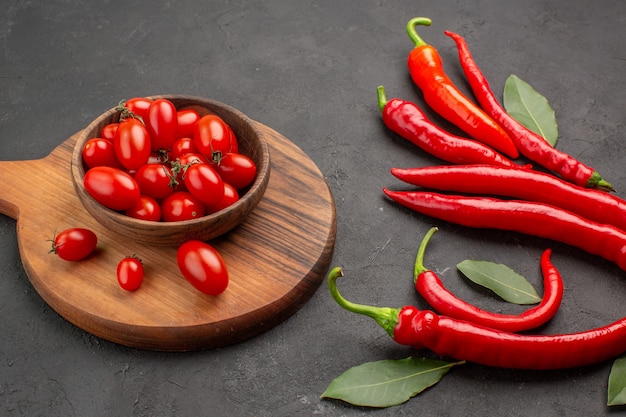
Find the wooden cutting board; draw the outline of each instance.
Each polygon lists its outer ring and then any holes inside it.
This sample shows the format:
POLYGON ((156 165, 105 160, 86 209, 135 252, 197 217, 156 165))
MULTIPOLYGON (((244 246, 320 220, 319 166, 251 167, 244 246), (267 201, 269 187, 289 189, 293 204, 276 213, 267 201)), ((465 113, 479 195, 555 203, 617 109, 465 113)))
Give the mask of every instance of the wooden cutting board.
POLYGON ((70 160, 74 144, 80 132, 67 139, 45 158, 31 161, 0 161, 0 212, 17 220, 17 239, 23 265, 33 286, 43 299, 61 316, 91 334, 119 344, 152 350, 181 351, 211 348, 238 342, 257 335, 279 324, 306 303, 323 281, 333 254, 336 231, 336 215, 334 202, 326 181, 316 165, 301 149, 271 128, 257 123, 269 145, 271 157, 271 178, 264 198, 246 221, 228 234, 210 242, 222 255, 229 269, 230 281, 227 291, 216 297, 205 295, 194 289, 181 275, 176 264, 176 248, 139 245, 130 240, 121 238, 103 227, 89 215, 76 196, 71 180, 70 160), (48 252, 55 233, 71 227, 84 227, 95 231, 99 240, 96 252, 81 262, 67 262, 48 252), (142 286, 136 292, 125 292, 116 281, 116 265, 123 257, 135 254, 144 261, 145 277, 142 286))

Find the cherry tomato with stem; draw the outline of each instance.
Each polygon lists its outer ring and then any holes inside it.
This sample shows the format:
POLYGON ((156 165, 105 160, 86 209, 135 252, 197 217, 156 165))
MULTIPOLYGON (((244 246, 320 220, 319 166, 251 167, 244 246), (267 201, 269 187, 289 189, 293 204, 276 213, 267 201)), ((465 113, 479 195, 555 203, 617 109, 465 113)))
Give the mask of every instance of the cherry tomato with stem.
POLYGON ((82 157, 83 161, 88 168, 92 168, 98 166, 108 166, 121 169, 124 169, 117 158, 114 146, 112 141, 102 138, 92 138, 87 141, 83 147, 82 152, 82 157))
POLYGON ((218 173, 224 181, 234 186, 237 190, 241 190, 251 184, 255 179, 257 170, 254 161, 245 155, 237 153, 230 153, 225 155, 214 165, 218 173))
POLYGON ((153 163, 144 165, 138 169, 134 175, 134 177, 143 195, 147 195, 156 199, 161 199, 172 193, 177 184, 174 174, 172 172, 171 168, 164 164, 153 163))
POLYGON ((218 116, 214 114, 209 114, 200 118, 195 128, 193 137, 196 147, 200 153, 207 157, 209 160, 213 160, 215 153, 224 155, 233 151, 237 145, 234 133, 228 124, 218 116))
POLYGON ((149 221, 153 221, 158 222, 161 218, 161 210, 160 205, 158 201, 152 197, 145 195, 141 195, 137 205, 125 211, 126 215, 133 218, 149 221))
POLYGON ((173 103, 166 99, 155 99, 150 105, 148 113, 148 118, 146 124, 152 140, 151 145, 153 150, 169 149, 174 141, 178 138, 178 124, 177 111, 173 103))
POLYGON ((176 191, 164 198, 161 202, 161 217, 162 221, 171 222, 190 220, 204 216, 205 212, 204 205, 190 193, 185 191, 176 191))
POLYGON ((130 119, 121 123, 116 133, 114 144, 117 157, 120 163, 128 170, 136 170, 146 163, 151 154, 151 140, 147 129, 142 123, 135 119, 130 119))
POLYGON ((69 228, 59 233, 51 240, 52 246, 49 252, 57 255, 62 259, 68 261, 78 261, 83 259, 90 255, 95 249, 97 245, 97 236, 93 231, 83 228, 69 228))
POLYGON ((126 210, 135 206, 140 198, 140 189, 134 178, 129 174, 119 169, 103 166, 90 168, 85 174, 83 182, 86 190, 97 202, 110 209, 120 211, 126 210))
POLYGON ((178 138, 193 137, 195 126, 200 119, 199 113, 192 109, 182 109, 177 112, 178 126, 178 138))
POLYGON ((183 276, 198 290, 206 294, 216 296, 224 292, 228 286, 229 280, 228 272, 224 261, 218 251, 212 246, 204 242, 196 240, 191 240, 182 244, 177 251, 177 264, 183 276))
POLYGON ((140 117, 143 123, 146 124, 148 119, 148 115, 150 104, 152 103, 152 99, 141 97, 136 97, 129 99, 124 103, 124 107, 126 107, 129 111, 135 115, 140 117))
POLYGON ((129 291, 135 291, 141 286, 144 276, 144 268, 142 260, 135 255, 124 257, 119 263, 116 270, 118 283, 122 289, 129 291))
POLYGON ((188 166, 185 171, 183 177, 186 188, 190 193, 205 205, 217 204, 224 197, 224 185, 220 176, 214 168, 208 164, 194 164, 188 166))

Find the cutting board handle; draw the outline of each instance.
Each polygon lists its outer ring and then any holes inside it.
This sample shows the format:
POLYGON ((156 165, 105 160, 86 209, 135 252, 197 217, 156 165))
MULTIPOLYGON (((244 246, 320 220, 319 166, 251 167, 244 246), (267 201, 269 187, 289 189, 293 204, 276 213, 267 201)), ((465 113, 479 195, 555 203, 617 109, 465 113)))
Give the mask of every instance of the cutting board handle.
POLYGON ((54 198, 55 191, 59 186, 59 182, 67 180, 51 173, 59 172, 49 168, 63 166, 61 172, 66 173, 70 179, 70 162, 62 158, 62 154, 72 150, 73 141, 66 141, 53 150, 49 155, 41 159, 14 161, 0 161, 0 213, 17 220, 20 214, 20 210, 27 207, 45 204, 45 198, 54 198))

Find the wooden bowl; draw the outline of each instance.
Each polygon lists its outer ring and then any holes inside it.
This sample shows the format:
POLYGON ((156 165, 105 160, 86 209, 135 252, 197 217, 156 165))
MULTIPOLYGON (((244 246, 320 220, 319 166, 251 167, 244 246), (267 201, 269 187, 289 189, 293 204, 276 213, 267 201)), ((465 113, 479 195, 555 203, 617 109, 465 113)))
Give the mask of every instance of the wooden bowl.
POLYGON ((229 207, 218 212, 196 219, 177 222, 158 222, 135 219, 105 207, 93 199, 85 189, 83 181, 85 173, 85 166, 82 160, 82 148, 89 139, 99 136, 104 125, 119 121, 119 112, 112 108, 98 117, 85 128, 78 138, 71 159, 71 172, 74 188, 85 209, 97 220, 113 232, 143 244, 166 246, 175 246, 192 239, 206 241, 224 234, 243 222, 261 200, 269 182, 270 172, 270 158, 268 146, 262 134, 253 121, 239 111, 225 104, 205 98, 176 95, 151 96, 152 99, 165 98, 171 101, 178 110, 189 108, 196 110, 201 116, 211 113, 218 115, 232 128, 238 140, 239 152, 251 158, 257 166, 257 176, 253 183, 240 195, 240 199, 229 207))

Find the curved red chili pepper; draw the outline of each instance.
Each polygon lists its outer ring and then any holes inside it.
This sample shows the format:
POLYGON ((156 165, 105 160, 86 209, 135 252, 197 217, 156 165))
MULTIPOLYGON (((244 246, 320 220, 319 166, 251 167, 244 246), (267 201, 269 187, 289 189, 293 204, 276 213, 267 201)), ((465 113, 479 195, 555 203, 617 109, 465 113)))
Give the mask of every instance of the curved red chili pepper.
POLYGON ((379 106, 384 124, 391 130, 433 156, 448 162, 459 164, 488 164, 514 167, 518 167, 514 163, 487 146, 479 142, 451 134, 432 123, 416 104, 396 98, 387 101, 383 85, 377 88, 379 106))
POLYGON ((622 269, 626 271, 626 232, 611 225, 597 223, 573 213, 559 208, 541 203, 518 200, 502 200, 486 197, 471 197, 424 192, 401 192, 384 189, 385 194, 393 200, 417 212, 453 223, 476 228, 489 228, 519 232, 568 244, 616 263, 622 269))
POLYGON ((411 305, 400 308, 383 308, 353 303, 343 298, 337 289, 336 282, 337 278, 344 275, 340 267, 334 267, 328 274, 328 284, 331 294, 337 303, 346 310, 373 318, 397 343, 420 349, 428 349, 438 355, 495 367, 540 370, 571 368, 598 363, 615 357, 626 351, 626 317, 606 326, 578 333, 551 335, 522 335, 494 329, 445 316, 440 316, 429 310, 419 310, 411 305))
POLYGON ((424 17, 417 17, 412 19, 407 23, 406 30, 409 37, 415 45, 408 58, 408 68, 413 81, 421 90, 428 105, 444 118, 457 126, 474 138, 513 158, 517 158, 520 154, 512 140, 504 130, 481 109, 459 90, 445 73, 440 55, 434 47, 425 43, 415 30, 415 25, 431 25, 431 20, 424 17))
POLYGON ((532 161, 556 173, 566 180, 583 187, 594 188, 610 191, 614 191, 612 185, 601 177, 597 171, 571 156, 553 147, 542 137, 528 129, 507 113, 497 100, 484 75, 475 62, 464 39, 460 35, 446 30, 445 34, 453 39, 456 43, 462 68, 476 98, 484 110, 506 131, 517 147, 520 153, 532 161))
POLYGON ((415 264, 414 275, 416 290, 440 314, 492 328, 512 332, 520 332, 536 328, 544 324, 552 318, 558 310, 563 296, 563 284, 560 273, 550 261, 551 249, 546 249, 542 255, 540 263, 544 279, 544 294, 541 302, 536 306, 526 310, 518 315, 511 315, 495 313, 483 310, 458 298, 446 288, 436 273, 424 267, 423 262, 425 248, 432 235, 436 232, 438 228, 431 228, 425 236, 419 248, 415 264))
POLYGON ((532 170, 524 170, 484 165, 468 165, 466 166, 438 166, 419 168, 392 168, 391 173, 399 179, 413 185, 444 191, 452 191, 462 193, 505 196, 553 205, 575 213, 594 221, 613 225, 626 231, 626 200, 602 191, 581 187, 558 178, 553 175, 532 170))

